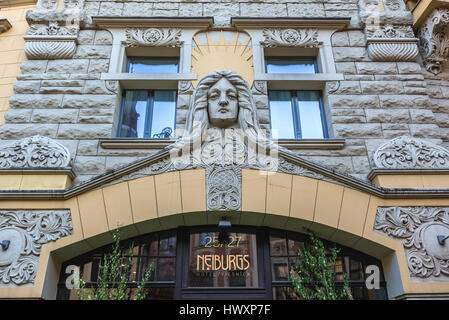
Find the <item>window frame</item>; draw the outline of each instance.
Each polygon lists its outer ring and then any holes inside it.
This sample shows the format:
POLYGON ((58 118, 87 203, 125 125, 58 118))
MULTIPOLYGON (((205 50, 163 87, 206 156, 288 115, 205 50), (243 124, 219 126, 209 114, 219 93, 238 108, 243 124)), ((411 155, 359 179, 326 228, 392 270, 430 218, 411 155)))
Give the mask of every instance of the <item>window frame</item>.
POLYGON ((275 56, 269 55, 264 55, 264 72, 267 74, 319 74, 320 72, 317 59, 318 60, 316 56, 285 56, 273 55, 275 56), (313 60, 314 69, 314 73, 269 73, 267 69, 267 61, 268 59, 281 60, 296 60, 294 59, 301 60, 306 60, 308 59, 313 60))
POLYGON ((328 139, 329 136, 325 111, 323 100, 322 91, 320 90, 268 90, 268 104, 269 110, 270 128, 270 132, 273 128, 272 125, 271 116, 270 93, 276 91, 285 91, 290 92, 291 96, 291 102, 292 114, 293 126, 295 137, 293 138, 280 138, 277 140, 292 140, 290 139, 299 140, 305 140, 302 137, 301 124, 300 120, 301 120, 299 109, 299 102, 297 94, 298 91, 304 92, 307 91, 314 91, 319 92, 319 104, 321 123, 322 128, 323 132, 323 138, 309 138, 312 139, 328 139))
POLYGON ((178 102, 178 94, 177 90, 171 89, 125 89, 122 93, 122 99, 120 107, 119 120, 116 134, 117 138, 122 138, 145 139, 162 139, 160 138, 154 138, 147 134, 151 133, 151 129, 153 124, 151 119, 152 119, 154 108, 154 91, 171 91, 175 93, 175 107, 173 129, 173 135, 176 128, 176 122, 178 102), (148 94, 147 97, 146 114, 143 133, 143 137, 123 137, 120 135, 122 126, 124 107, 126 96, 126 91, 147 91, 148 94))
MULTIPOLYGON (((169 56, 165 57, 157 56, 140 56, 132 55, 126 57, 125 72, 125 73, 134 74, 139 74, 139 72, 130 72, 131 62, 132 58, 148 59, 159 60, 170 59, 177 60, 177 71, 175 72, 162 72, 165 74, 176 74, 180 72, 180 68, 181 58, 180 56, 169 56)), ((149 73, 159 74, 161 73, 150 72, 149 73)))

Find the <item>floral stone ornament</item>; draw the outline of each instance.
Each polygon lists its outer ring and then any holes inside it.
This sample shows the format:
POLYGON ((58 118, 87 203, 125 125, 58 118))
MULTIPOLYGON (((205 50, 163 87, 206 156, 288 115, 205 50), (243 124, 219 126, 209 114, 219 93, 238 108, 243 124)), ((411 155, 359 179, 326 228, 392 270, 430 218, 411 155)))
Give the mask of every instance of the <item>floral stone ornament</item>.
POLYGON ((407 261, 410 273, 413 278, 430 279, 435 280, 442 276, 446 277, 449 276, 449 245, 440 244, 438 240, 438 236, 449 236, 449 207, 378 207, 374 228, 377 231, 394 239, 399 240, 403 243, 405 249, 407 261))
POLYGON ((3 246, 0 250, 0 287, 6 287, 26 285, 32 285, 35 279, 37 270, 38 262, 42 247, 45 244, 73 234, 72 222, 69 210, 0 210, 0 242, 7 241, 8 246, 3 246))

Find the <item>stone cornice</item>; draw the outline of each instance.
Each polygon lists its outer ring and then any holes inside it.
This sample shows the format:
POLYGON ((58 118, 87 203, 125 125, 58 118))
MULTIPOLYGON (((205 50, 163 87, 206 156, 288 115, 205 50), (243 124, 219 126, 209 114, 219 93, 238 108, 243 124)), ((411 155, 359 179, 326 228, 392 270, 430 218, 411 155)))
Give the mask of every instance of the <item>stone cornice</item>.
MULTIPOLYGON (((173 139, 152 139, 130 138, 100 138, 100 146, 105 149, 162 149, 175 142, 173 139)), ((280 146, 291 150, 304 149, 335 149, 343 149, 345 144, 345 139, 303 139, 299 140, 291 139, 277 140, 277 142, 280 146)))
POLYGON ((425 169, 421 168, 423 169, 372 169, 368 175, 367 177, 370 181, 374 180, 376 176, 383 175, 448 175, 449 177, 449 169, 425 169))
MULTIPOLYGON (((379 187, 367 181, 356 178, 336 171, 304 159, 290 152, 280 150, 279 155, 286 161, 292 164, 315 173, 350 188, 355 189, 368 194, 387 199, 436 198, 449 198, 449 189, 406 189, 398 188, 392 189, 379 187)), ((63 190, 37 191, 4 190, 0 191, 0 199, 4 200, 7 199, 56 199, 65 200, 80 195, 96 188, 100 188, 121 178, 151 165, 155 165, 168 157, 170 153, 168 149, 164 149, 148 157, 134 162, 116 170, 107 172, 82 183, 63 190)))
POLYGON ((36 4, 37 0, 0 0, 0 8, 4 8, 21 6, 34 5, 36 4))
POLYGON ((111 28, 115 27, 119 28, 124 27, 149 27, 153 26, 162 27, 172 27, 174 26, 188 28, 188 27, 195 28, 202 28, 211 27, 214 23, 214 17, 167 17, 133 16, 92 16, 92 20, 93 24, 101 28, 111 28))
POLYGON ((413 9, 413 27, 416 29, 422 26, 422 25, 433 11, 435 9, 441 7, 449 7, 449 0, 420 0, 413 9))
POLYGON ((342 29, 348 26, 351 18, 327 17, 313 17, 307 18, 297 17, 284 17, 280 18, 274 17, 231 17, 231 26, 239 28, 250 28, 273 27, 280 28, 284 27, 293 28, 304 28, 327 29, 342 29))
POLYGON ((12 27, 11 23, 5 18, 1 18, 3 19, 0 19, 0 34, 7 31, 8 30, 12 27))

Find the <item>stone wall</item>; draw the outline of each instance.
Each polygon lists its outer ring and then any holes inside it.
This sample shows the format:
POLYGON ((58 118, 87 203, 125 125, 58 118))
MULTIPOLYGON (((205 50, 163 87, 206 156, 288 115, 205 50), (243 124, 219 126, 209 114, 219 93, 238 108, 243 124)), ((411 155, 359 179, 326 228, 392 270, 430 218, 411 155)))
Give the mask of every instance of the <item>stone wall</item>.
MULTIPOLYGON (((100 80, 100 73, 108 71, 112 40, 109 31, 96 30, 90 17, 94 15, 136 15, 136 11, 149 16, 213 16, 218 27, 229 25, 231 16, 292 16, 351 17, 351 23, 347 30, 335 33, 332 38, 335 65, 338 73, 344 74, 344 81, 340 81, 338 88, 323 93, 326 97, 326 109, 330 114, 330 133, 331 137, 347 139, 345 147, 339 150, 301 150, 295 151, 301 156, 339 171, 364 179, 373 166, 372 154, 384 141, 403 135, 429 139, 438 144, 449 145, 447 134, 449 130, 449 83, 447 75, 431 75, 417 62, 373 62, 367 52, 366 34, 362 26, 357 0, 286 1, 174 1, 155 2, 145 1, 86 1, 84 5, 84 16, 78 35, 76 51, 72 59, 40 60, 25 60, 20 67, 22 72, 14 86, 14 94, 10 99, 10 109, 6 114, 6 124, 0 128, 1 143, 37 134, 57 139, 69 149, 72 155, 74 170, 77 175, 76 183, 131 162, 155 152, 155 150, 135 149, 102 149, 98 137, 113 137, 116 133, 116 124, 120 107, 119 94, 107 87, 105 81, 100 80)), ((49 19, 41 9, 28 12, 28 22, 32 25, 49 19)), ((256 97, 262 122, 268 122, 266 97, 256 97)), ((186 106, 179 105, 183 117, 178 119, 178 124, 186 115, 186 106)), ((405 13, 407 21, 411 21, 411 13, 405 13)), ((182 94, 182 99, 188 102, 188 94, 182 94)), ((404 13, 397 21, 404 24, 404 13)), ((391 24, 395 23, 393 14, 391 24)))

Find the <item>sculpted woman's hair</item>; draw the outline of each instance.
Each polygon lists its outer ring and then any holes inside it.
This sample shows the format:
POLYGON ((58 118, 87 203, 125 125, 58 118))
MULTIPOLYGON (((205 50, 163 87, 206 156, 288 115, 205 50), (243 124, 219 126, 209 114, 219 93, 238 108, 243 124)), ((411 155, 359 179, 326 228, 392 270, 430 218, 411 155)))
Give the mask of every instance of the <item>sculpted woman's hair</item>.
POLYGON ((255 104, 249 87, 246 81, 239 75, 231 71, 216 71, 208 74, 201 79, 193 95, 193 100, 191 104, 187 121, 186 132, 192 138, 205 134, 207 130, 211 126, 208 113, 208 90, 224 77, 236 88, 238 95, 238 106, 239 108, 237 122, 239 128, 251 135, 257 136, 259 128, 257 117, 255 104))

